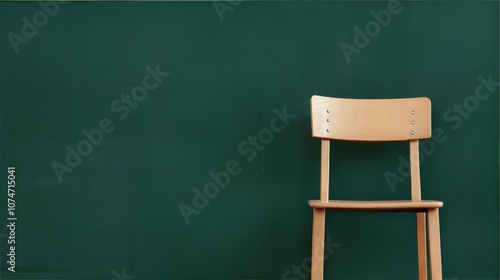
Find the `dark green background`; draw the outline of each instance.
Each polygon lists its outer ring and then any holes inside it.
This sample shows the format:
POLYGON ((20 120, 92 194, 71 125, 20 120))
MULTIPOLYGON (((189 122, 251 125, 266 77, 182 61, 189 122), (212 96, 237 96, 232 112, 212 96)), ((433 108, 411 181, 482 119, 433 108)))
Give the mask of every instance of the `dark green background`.
MULTIPOLYGON (((1 132, 0 233, 6 234, 7 166, 17 167, 17 271, 14 275, 6 270, 6 238, 0 239, 2 279, 117 279, 111 271, 124 269, 136 279, 282 279, 284 273, 310 256, 312 212, 306 200, 319 198, 319 140, 311 138, 309 99, 312 94, 359 98, 382 98, 428 96, 433 102, 433 127, 444 129, 448 138, 422 161, 423 199, 443 199, 445 207, 441 210, 441 235, 444 279, 499 279, 499 178, 499 139, 498 88, 455 130, 442 114, 474 93, 480 75, 499 81, 499 2, 402 2, 403 11, 348 63, 339 49, 340 42, 353 44, 354 28, 373 20, 370 11, 386 9, 386 2, 243 2, 220 20, 211 2, 67 3, 16 55, 7 37, 10 31, 21 35, 22 17, 30 18, 41 8, 35 3, 0 3, 1 132), (83 138, 81 129, 95 129, 102 118, 111 118, 116 127, 60 184, 51 166, 53 161, 64 162, 67 144, 74 148, 83 138), (238 161, 242 170, 199 215, 193 215, 187 226, 177 208, 180 203, 192 204, 193 188, 202 189, 211 179, 207 173, 222 170, 230 159, 238 161), (110 109, 111 102, 142 82, 146 65, 157 66, 171 75, 122 121, 110 109), (274 109, 284 108, 297 116, 250 162, 236 150, 239 144, 269 125, 274 109)), ((327 236, 340 245, 326 263, 326 279, 417 279, 414 214, 336 213, 327 216, 327 236)), ((407 143, 334 143, 332 147, 332 198, 385 199, 409 199, 409 180, 397 184, 393 193, 383 176, 385 171, 397 172, 399 154, 407 157, 407 143)))

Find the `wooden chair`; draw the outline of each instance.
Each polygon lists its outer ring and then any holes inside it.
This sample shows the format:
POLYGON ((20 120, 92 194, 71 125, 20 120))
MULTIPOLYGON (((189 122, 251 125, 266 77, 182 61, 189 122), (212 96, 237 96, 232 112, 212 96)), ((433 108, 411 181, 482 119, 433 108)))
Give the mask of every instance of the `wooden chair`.
POLYGON ((442 201, 428 200, 421 200, 419 157, 419 140, 431 138, 431 101, 427 98, 385 99, 350 99, 313 96, 311 102, 312 136, 321 139, 321 161, 320 200, 310 200, 309 204, 313 209, 313 226, 311 280, 323 280, 324 262, 325 220, 326 210, 347 211, 402 212, 416 212, 417 243, 418 257, 418 274, 420 280, 427 279, 427 237, 428 241, 431 280, 442 280, 439 222, 439 210, 443 205, 442 201), (329 200, 330 140, 360 141, 409 141, 410 145, 411 183, 411 200, 363 201, 329 200), (429 231, 426 237, 426 222, 429 231))

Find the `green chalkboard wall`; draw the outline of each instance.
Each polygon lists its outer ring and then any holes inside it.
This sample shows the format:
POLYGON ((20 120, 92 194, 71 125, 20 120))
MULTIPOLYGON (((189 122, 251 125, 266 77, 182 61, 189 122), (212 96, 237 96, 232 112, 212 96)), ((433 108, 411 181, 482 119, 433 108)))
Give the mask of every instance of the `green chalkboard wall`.
MULTIPOLYGON (((312 94, 358 98, 386 98, 428 96, 432 101, 434 138, 422 144, 422 166, 423 198, 444 200, 445 206, 441 212, 443 271, 445 279, 499 279, 499 2, 383 2, 273 1, 251 2, 223 1, 215 2, 74 2, 70 3, 0 2, 0 91, 1 95, 0 252, 1 279, 306 279, 310 250, 312 212, 306 200, 319 198, 319 140, 311 138, 309 99, 312 94), (15 167, 15 187, 8 187, 8 167, 15 167), (11 240, 15 240, 15 269, 12 262, 11 240)), ((327 216, 328 256, 325 274, 326 279, 417 279, 414 214, 333 213, 327 216)), ((332 197, 359 199, 407 199, 410 194, 406 170, 408 143, 357 143, 335 142, 332 146, 332 197)))

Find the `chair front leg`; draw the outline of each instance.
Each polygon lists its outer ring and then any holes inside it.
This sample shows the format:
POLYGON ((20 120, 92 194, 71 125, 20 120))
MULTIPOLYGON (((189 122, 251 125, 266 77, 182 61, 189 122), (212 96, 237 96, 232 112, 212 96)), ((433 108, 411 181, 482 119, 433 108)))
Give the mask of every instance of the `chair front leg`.
POLYGON ((430 264, 431 280, 442 280, 441 253, 440 239, 439 216, 439 208, 429 209, 427 214, 428 224, 429 253, 430 259, 430 264))
POLYGON ((312 245, 312 249, 311 272, 311 280, 323 280, 324 268, 324 253, 325 231, 325 222, 326 210, 319 208, 314 208, 313 213, 313 222, 312 245))
POLYGON ((417 213, 417 241, 418 263, 418 274, 419 280, 427 280, 427 249, 426 251, 427 246, 426 237, 426 213, 417 213))

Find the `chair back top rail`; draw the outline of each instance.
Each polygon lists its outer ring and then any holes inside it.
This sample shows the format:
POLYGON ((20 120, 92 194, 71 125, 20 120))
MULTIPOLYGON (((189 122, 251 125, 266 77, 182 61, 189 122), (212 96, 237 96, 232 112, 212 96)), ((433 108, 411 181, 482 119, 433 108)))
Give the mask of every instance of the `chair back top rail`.
POLYGON ((431 100, 425 97, 394 99, 354 99, 327 97, 314 95, 311 99, 312 136, 317 138, 354 141, 403 141, 423 139, 427 139, 431 137, 431 100))

